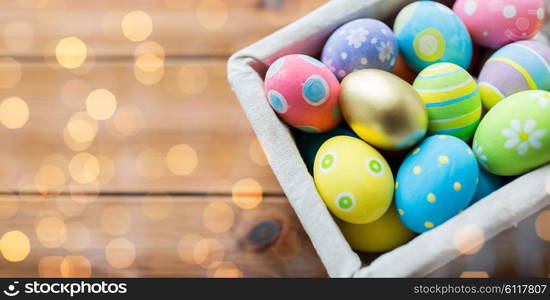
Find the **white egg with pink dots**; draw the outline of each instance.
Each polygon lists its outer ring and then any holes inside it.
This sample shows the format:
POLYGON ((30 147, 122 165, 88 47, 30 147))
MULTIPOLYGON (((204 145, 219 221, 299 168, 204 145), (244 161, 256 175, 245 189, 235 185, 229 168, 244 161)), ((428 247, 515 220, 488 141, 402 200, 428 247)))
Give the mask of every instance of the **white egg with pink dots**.
POLYGON ((544 0, 457 0, 454 5, 453 10, 465 24, 469 31, 475 43, 479 45, 495 49, 516 41, 524 40, 533 38, 540 30, 543 26, 546 18, 546 12, 544 0))

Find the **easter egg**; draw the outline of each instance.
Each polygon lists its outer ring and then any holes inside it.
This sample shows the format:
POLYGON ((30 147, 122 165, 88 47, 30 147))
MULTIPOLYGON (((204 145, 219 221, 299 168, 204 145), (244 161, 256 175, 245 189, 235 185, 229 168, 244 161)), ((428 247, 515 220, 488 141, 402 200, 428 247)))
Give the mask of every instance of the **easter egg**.
POLYGON ((399 50, 403 55, 408 64, 417 71, 422 71, 425 67, 438 62, 449 62, 454 63, 466 69, 469 67, 472 57, 472 49, 473 45, 469 34, 465 26, 455 13, 449 8, 439 3, 430 1, 419 1, 410 4, 403 8, 399 13, 395 21, 394 28, 394 33, 397 39, 399 50))
POLYGON ((497 1, 479 0, 457 0, 454 5, 453 10, 460 18, 464 23, 468 29, 474 42, 479 45, 490 48, 499 48, 512 42, 530 39, 543 27, 546 15, 544 0, 501 0, 497 1))
POLYGON ((528 90, 550 90, 550 48, 540 43, 533 41, 522 41, 507 45, 496 52, 490 57, 483 67, 479 77, 479 84, 481 96, 484 105, 488 110, 501 100, 518 92, 528 90))
POLYGON ((319 149, 325 141, 333 137, 343 135, 349 136, 357 138, 357 135, 350 130, 338 127, 334 129, 327 132, 316 134, 299 131, 295 131, 295 138, 296 144, 310 174, 313 174, 313 169, 316 155, 319 149))
POLYGON ((482 106, 478 86, 473 77, 465 70, 459 66, 451 63, 438 63, 428 67, 421 72, 416 79, 413 85, 416 90, 425 104, 427 109, 429 120, 428 130, 430 134, 446 134, 455 136, 468 141, 473 135, 479 123, 482 112, 482 106))
POLYGON ((468 206, 474 195, 476 188, 479 169, 475 156, 469 146, 463 140, 447 135, 435 135, 424 140, 404 161, 398 172, 396 180, 395 201, 402 222, 411 230, 418 233, 427 231, 447 221, 468 206))
POLYGON ((330 139, 323 144, 317 154, 314 166, 314 180, 319 194, 330 211, 337 217, 346 222, 357 224, 363 224, 373 222, 380 218, 389 209, 393 195, 393 175, 385 159, 372 147, 359 139, 346 136, 338 136, 330 139))
POLYGON ((480 169, 478 178, 479 178, 477 186, 476 191, 473 198, 470 203, 471 205, 486 197, 497 190, 501 188, 504 184, 504 180, 502 177, 488 173, 482 169, 480 169))
POLYGON ((475 134, 473 147, 480 164, 484 169, 491 173, 502 176, 513 176, 522 174, 550 162, 550 92, 536 90, 517 93, 505 99, 493 107, 485 116, 481 122, 475 134))
POLYGON ((289 125, 307 132, 324 132, 336 127, 341 120, 341 115, 338 103, 340 84, 332 72, 322 63, 316 59, 305 55, 289 55, 276 60, 268 69, 265 79, 265 91, 267 100, 273 109, 282 120, 289 125))
POLYGON ((372 252, 376 253, 389 251, 406 243, 412 239, 415 235, 414 233, 404 226, 399 217, 396 208, 392 207, 379 219, 371 223, 365 224, 354 224, 345 222, 337 219, 336 221, 342 233, 350 245, 355 250, 365 252, 372 252))
POLYGON ((386 25, 380 21, 373 19, 357 19, 342 26, 338 29, 330 36, 325 45, 322 52, 322 60, 335 75, 341 80, 348 74, 356 70, 368 68, 373 68, 391 71, 395 65, 398 52, 397 45, 392 30, 386 25))
POLYGON ((427 116, 425 107, 417 92, 406 82, 395 75, 384 71, 373 69, 354 71, 342 81, 340 100, 342 112, 347 122, 356 134, 371 145, 388 150, 400 150, 412 146, 423 138, 427 130, 427 116))

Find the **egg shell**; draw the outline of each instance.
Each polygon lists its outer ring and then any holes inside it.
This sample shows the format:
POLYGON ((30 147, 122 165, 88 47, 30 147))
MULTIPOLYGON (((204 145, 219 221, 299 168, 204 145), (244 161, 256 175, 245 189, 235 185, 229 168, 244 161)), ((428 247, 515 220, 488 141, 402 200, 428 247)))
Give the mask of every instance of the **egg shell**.
POLYGON ((497 1, 479 0, 457 0, 453 6, 453 10, 460 18, 464 23, 468 29, 474 42, 479 45, 490 48, 499 48, 512 42, 530 39, 536 35, 543 26, 546 18, 545 5, 543 0, 501 0, 497 1))
POLYGON ((337 77, 341 80, 348 74, 356 70, 368 68, 373 68, 391 71, 395 65, 398 52, 397 44, 392 31, 388 26, 380 21, 373 19, 364 18, 355 20, 345 24, 336 30, 328 39, 323 49, 322 56, 322 60, 337 77))
POLYGON ((522 41, 507 45, 496 52, 490 57, 483 67, 479 77, 479 83, 482 100, 485 108, 490 109, 501 100, 518 92, 528 90, 550 90, 550 48, 538 42, 532 41, 522 41))
POLYGON ((313 174, 313 169, 316 155, 319 149, 325 141, 333 137, 343 135, 358 138, 357 135, 350 130, 345 128, 338 127, 334 129, 324 133, 317 134, 300 131, 295 131, 295 138, 296 144, 310 174, 313 174))
POLYGON ((448 63, 438 63, 428 67, 421 72, 416 79, 413 86, 419 94, 426 106, 429 119, 429 124, 428 128, 429 134, 446 134, 455 136, 465 140, 470 140, 474 133, 479 123, 482 112, 482 106, 478 86, 473 77, 465 70, 456 64, 448 63))
POLYGON ((401 10, 396 19, 394 25, 394 32, 396 36, 400 52, 411 67, 417 71, 420 71, 432 64, 439 62, 449 62, 454 63, 466 69, 469 67, 472 57, 473 45, 469 34, 465 26, 455 13, 449 8, 439 3, 430 1, 420 1, 409 4, 401 10))
POLYGON ((346 120, 355 133, 368 143, 378 148, 392 151, 405 149, 419 142, 426 134, 428 120, 425 107, 417 92, 405 81, 391 73, 375 69, 367 69, 353 72, 342 81, 341 88, 340 102, 343 115, 346 120))
POLYGON ((336 127, 341 120, 341 115, 338 102, 340 86, 338 80, 326 66, 317 59, 304 55, 288 55, 277 60, 268 69, 265 80, 265 91, 268 102, 282 120, 289 125, 307 132, 324 132, 336 127))
POLYGON ((473 147, 480 164, 487 172, 502 176, 513 176, 522 174, 550 162, 550 92, 535 90, 537 91, 524 91, 513 95, 500 102, 489 111, 481 122, 475 134, 473 147))
POLYGON ((395 202, 402 221, 410 230, 419 233, 427 231, 447 221, 468 206, 473 197, 476 190, 476 183, 479 171, 477 162, 470 147, 463 140, 447 135, 436 135, 426 139, 414 150, 409 155, 404 161, 398 172, 396 180, 395 202))
POLYGON ((473 198, 470 204, 471 205, 486 197, 502 187, 504 184, 504 178, 496 175, 491 174, 487 172, 480 168, 479 172, 477 188, 473 198))
POLYGON ((349 223, 360 224, 371 223, 382 217, 391 205, 393 194, 393 174, 385 159, 372 147, 359 139, 346 136, 337 136, 326 141, 319 150, 316 157, 314 167, 314 179, 318 192, 330 211, 338 218, 349 223))
POLYGON ((399 217, 395 207, 391 207, 381 218, 374 222, 366 224, 352 224, 336 219, 336 221, 342 233, 352 248, 357 251, 378 253, 392 250, 410 241, 416 235, 404 226, 399 217))

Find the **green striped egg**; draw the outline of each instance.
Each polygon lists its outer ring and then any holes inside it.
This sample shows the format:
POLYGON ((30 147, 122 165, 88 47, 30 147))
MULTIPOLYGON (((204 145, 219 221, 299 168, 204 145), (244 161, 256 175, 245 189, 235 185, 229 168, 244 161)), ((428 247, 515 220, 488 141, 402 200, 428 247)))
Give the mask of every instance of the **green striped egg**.
POLYGON ((443 134, 452 135, 467 141, 471 139, 480 121, 482 112, 482 104, 477 83, 471 75, 461 67, 455 64, 449 63, 437 63, 426 68, 419 74, 414 83, 413 86, 420 95, 426 106, 429 118, 429 134, 443 134))

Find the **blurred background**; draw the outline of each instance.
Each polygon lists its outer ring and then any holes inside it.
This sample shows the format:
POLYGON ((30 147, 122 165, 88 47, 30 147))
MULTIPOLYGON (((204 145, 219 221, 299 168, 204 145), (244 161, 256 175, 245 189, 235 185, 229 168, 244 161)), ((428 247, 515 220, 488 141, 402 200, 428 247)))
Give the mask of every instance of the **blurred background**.
MULTIPOLYGON (((226 61, 231 54, 306 14, 328 0, 119 0, 115 1, 25 0, 1 0, 0 5, 0 136, 3 141, 0 153, 0 276, 81 277, 237 277, 326 276, 324 269, 271 171, 258 142, 226 81, 226 61)), ((504 238, 488 242, 482 234, 474 241, 480 247, 465 247, 465 257, 438 272, 436 276, 550 276, 550 213, 547 209, 504 234, 504 238)))

